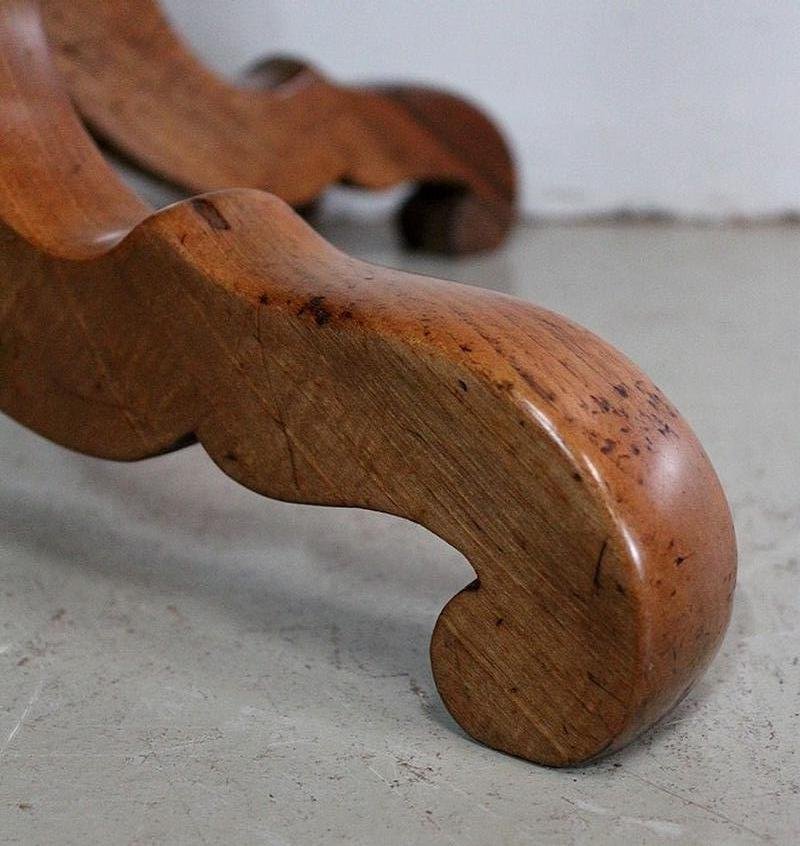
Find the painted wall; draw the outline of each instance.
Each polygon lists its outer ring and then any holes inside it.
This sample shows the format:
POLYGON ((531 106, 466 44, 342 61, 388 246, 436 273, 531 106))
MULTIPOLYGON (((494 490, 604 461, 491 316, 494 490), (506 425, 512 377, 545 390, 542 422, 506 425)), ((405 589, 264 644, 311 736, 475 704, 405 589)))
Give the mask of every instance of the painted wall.
POLYGON ((364 0, 162 0, 167 11, 198 52, 212 65, 229 74, 268 52, 289 52, 308 57, 336 79, 413 78, 450 86, 485 104, 505 128, 515 147, 522 170, 524 206, 530 213, 563 215, 623 209, 660 210, 695 216, 760 215, 800 208, 800 4, 795 0, 758 0, 599 2, 588 0, 461 0, 454 2, 364 0))

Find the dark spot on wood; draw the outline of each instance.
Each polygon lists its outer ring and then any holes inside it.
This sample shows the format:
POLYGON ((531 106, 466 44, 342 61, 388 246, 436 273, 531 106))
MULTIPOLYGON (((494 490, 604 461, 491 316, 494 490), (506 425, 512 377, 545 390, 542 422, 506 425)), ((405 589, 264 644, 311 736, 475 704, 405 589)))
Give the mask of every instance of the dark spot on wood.
POLYGON ((472 348, 470 345, 466 344, 461 344, 459 349, 463 352, 468 353, 472 352, 472 348))
POLYGON ((598 405, 602 412, 607 413, 611 411, 612 407, 611 403, 604 397, 597 397, 593 395, 590 395, 592 400, 598 405))
POLYGON ((632 444, 631 448, 631 452, 635 455, 639 455, 641 451, 637 444, 632 444))
POLYGON ((498 627, 502 625, 505 619, 501 617, 497 617, 495 623, 496 626, 498 627))
POLYGON ((615 580, 615 585, 617 590, 620 594, 624 596, 628 594, 622 584, 618 581, 615 580))
POLYGON ((582 477, 581 474, 576 471, 572 472, 572 477, 575 481, 580 482, 582 481, 582 477))
POLYGON ((627 389, 624 384, 612 385, 613 388, 621 397, 626 398, 629 396, 627 389))
POLYGON ((238 455, 234 452, 230 451, 225 454, 225 460, 231 462, 238 462, 238 455))
POLYGON ((594 570, 593 583, 595 590, 599 590, 601 586, 600 583, 602 563, 607 548, 608 542, 605 538, 601 546, 594 570))
POLYGON ((349 320, 353 318, 353 314, 352 311, 348 310, 343 310, 340 315, 342 319, 349 320))
POLYGON ((616 441, 606 438, 603 444, 600 449, 602 453, 607 455, 611 453, 615 449, 616 445, 616 441))
POLYGON ((211 200, 202 197, 198 197, 190 200, 191 208, 204 219, 213 230, 231 230, 230 224, 211 200))
POLYGON ((518 692, 518 688, 517 686, 513 686, 509 688, 509 692, 514 694, 518 692))
POLYGON ((325 296, 314 296, 298 310, 298 316, 308 313, 313 316, 318 326, 321 326, 329 322, 331 318, 331 314, 324 304, 325 296))
POLYGON ((269 298, 267 294, 261 294, 259 297, 259 303, 262 305, 268 305, 269 303, 269 298))
POLYGON ((689 555, 679 555, 674 559, 676 566, 680 566, 688 559, 689 555))
POLYGON ((469 391, 468 390, 468 386, 464 380, 460 379, 458 381, 459 387, 465 392, 469 391))

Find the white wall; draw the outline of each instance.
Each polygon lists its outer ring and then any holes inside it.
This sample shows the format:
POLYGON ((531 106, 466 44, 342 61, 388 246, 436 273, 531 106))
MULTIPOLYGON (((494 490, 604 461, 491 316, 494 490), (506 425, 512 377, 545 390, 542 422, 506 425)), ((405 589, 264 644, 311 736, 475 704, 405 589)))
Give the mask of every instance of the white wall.
POLYGON ((468 94, 488 107, 509 133, 521 164, 525 209, 536 214, 569 214, 629 208, 665 210, 682 214, 712 216, 767 214, 800 208, 800 1, 760 0, 600 2, 589 0, 460 0, 456 2, 397 2, 374 0, 163 0, 164 7, 198 52, 212 65, 230 74, 266 52, 290 52, 309 58, 336 79, 411 78, 440 83, 468 94))

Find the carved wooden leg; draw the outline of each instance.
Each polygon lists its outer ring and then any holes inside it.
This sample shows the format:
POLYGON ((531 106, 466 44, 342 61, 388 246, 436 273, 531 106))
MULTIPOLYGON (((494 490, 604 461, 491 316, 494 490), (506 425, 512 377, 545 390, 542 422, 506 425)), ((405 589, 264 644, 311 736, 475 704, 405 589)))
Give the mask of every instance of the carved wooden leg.
POLYGON ((171 182, 196 192, 239 185, 269 190, 297 207, 310 202, 331 183, 342 181, 367 188, 384 188, 408 181, 421 184, 400 215, 400 228, 406 244, 414 248, 457 254, 496 248, 504 240, 515 217, 515 172, 506 144, 494 124, 474 106, 460 98, 431 89, 407 87, 364 89, 337 86, 299 59, 278 56, 255 65, 241 88, 226 83, 204 68, 177 37, 153 0, 139 0, 134 16, 127 0, 43 0, 45 20, 60 69, 81 115, 98 135, 135 162, 171 182))

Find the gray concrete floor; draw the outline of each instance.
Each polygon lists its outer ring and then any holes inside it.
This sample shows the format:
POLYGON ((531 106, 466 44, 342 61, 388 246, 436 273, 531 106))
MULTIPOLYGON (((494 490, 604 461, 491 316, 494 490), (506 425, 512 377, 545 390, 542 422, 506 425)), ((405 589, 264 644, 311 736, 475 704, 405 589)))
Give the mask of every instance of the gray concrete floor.
POLYGON ((326 235, 350 251, 376 261, 501 289, 569 315, 613 342, 644 367, 692 422, 718 469, 735 512, 742 563, 734 619, 721 653, 702 682, 663 724, 620 754, 583 769, 552 771, 498 754, 469 740, 444 711, 430 676, 427 653, 430 630, 443 603, 472 577, 464 558, 423 530, 402 520, 359 511, 304 507, 267 501, 237 486, 214 468, 199 446, 141 464, 119 465, 70 454, 2 418, 0 424, 0 834, 3 843, 347 844, 715 844, 796 843, 800 837, 800 678, 798 630, 800 558, 800 349, 800 228, 520 227, 507 248, 495 255, 461 262, 405 256, 395 249, 386 227, 327 226, 326 235))

